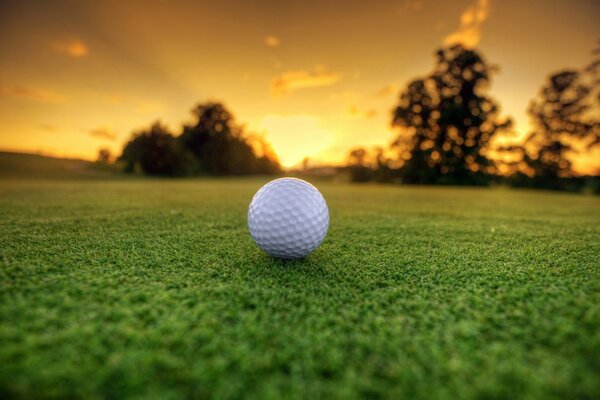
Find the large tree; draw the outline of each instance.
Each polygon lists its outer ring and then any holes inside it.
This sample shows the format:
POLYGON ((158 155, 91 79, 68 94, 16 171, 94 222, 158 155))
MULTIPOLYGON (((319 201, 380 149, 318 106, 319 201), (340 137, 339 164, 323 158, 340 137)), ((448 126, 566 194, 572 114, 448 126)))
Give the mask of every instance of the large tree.
POLYGON ((597 73, 599 62, 597 61, 582 70, 565 70, 551 75, 537 97, 533 100, 529 108, 529 113, 532 119, 533 129, 526 139, 522 148, 523 158, 533 173, 536 180, 545 182, 552 187, 558 185, 561 178, 573 175, 570 157, 578 151, 583 151, 600 145, 600 80, 597 73))
POLYGON ((236 123, 232 114, 220 103, 208 103, 196 106, 193 110, 195 121, 191 124, 184 126, 180 140, 198 159, 201 170, 205 173, 213 175, 230 175, 260 173, 272 173, 279 171, 279 164, 272 150, 265 151, 266 144, 255 137, 251 138, 245 135, 243 127, 236 123), (258 154, 259 150, 263 153, 258 154))
POLYGON ((197 163, 195 158, 168 130, 165 126, 158 122, 156 122, 149 127, 134 134, 130 141, 126 144, 120 157, 120 161, 124 163, 126 172, 131 172, 140 171, 150 175, 181 176, 193 174, 197 169, 197 163))
POLYGON ((368 151, 364 148, 353 148, 349 153, 347 159, 347 167, 350 174, 350 178, 352 182, 365 182, 370 181, 373 177, 373 169, 368 164, 367 159, 368 151))
POLYGON ((400 94, 399 103, 393 112, 392 125, 400 129, 400 134, 391 146, 397 150, 404 163, 401 170, 404 181, 416 183, 477 183, 485 173, 491 172, 492 164, 486 154, 493 136, 511 127, 511 119, 500 119, 498 104, 484 93, 489 87, 491 75, 496 69, 488 64, 477 51, 467 49, 458 45, 436 51, 436 64, 433 71, 425 77, 412 81, 400 94))

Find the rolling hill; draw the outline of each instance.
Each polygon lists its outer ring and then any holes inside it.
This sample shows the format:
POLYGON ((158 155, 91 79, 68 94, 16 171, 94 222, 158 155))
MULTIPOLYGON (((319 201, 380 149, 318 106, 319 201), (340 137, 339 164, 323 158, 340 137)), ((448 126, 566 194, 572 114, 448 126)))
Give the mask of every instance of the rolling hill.
POLYGON ((64 179, 106 177, 114 174, 114 167, 103 165, 97 163, 79 159, 57 158, 35 154, 23 153, 0 151, 0 178, 41 178, 64 179))

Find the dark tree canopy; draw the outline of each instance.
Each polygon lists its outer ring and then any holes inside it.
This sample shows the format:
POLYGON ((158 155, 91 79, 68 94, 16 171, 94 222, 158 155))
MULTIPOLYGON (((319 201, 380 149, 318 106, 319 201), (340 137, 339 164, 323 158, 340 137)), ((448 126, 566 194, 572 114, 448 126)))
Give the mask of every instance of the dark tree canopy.
POLYGON ((511 127, 511 120, 499 118, 499 108, 496 102, 483 94, 489 86, 491 73, 496 69, 488 65, 478 52, 458 45, 436 51, 436 65, 432 73, 423 78, 412 81, 400 95, 399 103, 393 114, 392 125, 401 129, 401 133, 393 144, 404 161, 402 176, 406 182, 421 183, 476 183, 478 177, 490 171, 491 163, 485 153, 494 135, 511 127))
POLYGON ((395 179, 395 171, 391 166, 391 160, 386 156, 386 152, 383 147, 377 146, 371 149, 362 148, 362 147, 352 149, 348 154, 346 164, 352 182, 366 182, 370 181, 381 182, 389 182, 395 179))
POLYGON ((271 147, 259 136, 246 135, 242 126, 236 124, 231 113, 220 103, 199 104, 193 111, 195 118, 194 124, 183 126, 183 133, 175 138, 162 124, 156 123, 148 129, 134 134, 131 140, 126 145, 120 158, 125 165, 125 172, 141 171, 153 175, 190 175, 196 173, 215 175, 266 174, 277 173, 280 168, 277 158, 271 147))
POLYGON ((363 148, 355 148, 350 151, 347 158, 347 166, 350 173, 351 180, 354 182, 366 182, 372 180, 373 173, 372 168, 368 165, 367 160, 367 150, 363 148))
POLYGON ((112 159, 112 154, 109 148, 99 148, 98 153, 97 162, 101 164, 107 164, 111 163, 112 159))
POLYGON ((249 138, 244 135, 243 127, 236 123, 232 114, 220 103, 208 103, 199 105, 192 111, 196 119, 193 124, 184 126, 180 141, 197 157, 202 172, 213 175, 234 175, 258 173, 273 173, 279 171, 279 164, 274 154, 262 140, 256 137, 254 139, 262 150, 262 155, 257 154, 257 146, 253 146, 249 138))
POLYGON ((579 71, 575 70, 566 70, 551 75, 537 98, 532 101, 529 111, 534 126, 533 130, 526 139, 523 147, 524 159, 536 177, 552 181, 572 174, 569 153, 575 151, 573 144, 579 141, 586 149, 600 145, 600 99, 597 92, 599 81, 586 75, 594 70, 579 71))
POLYGON ((600 47, 594 51, 595 58, 586 68, 563 70, 550 75, 537 95, 531 102, 528 110, 532 123, 532 129, 523 142, 500 148, 508 154, 512 154, 513 177, 517 185, 573 190, 569 187, 577 187, 577 177, 572 168, 572 157, 580 152, 586 152, 600 145, 600 47))
POLYGON ((141 171, 150 175, 180 176, 189 175, 195 172, 197 168, 197 163, 194 156, 169 132, 167 128, 158 122, 156 122, 147 129, 135 133, 130 141, 125 145, 120 160, 125 163, 125 172, 141 171))

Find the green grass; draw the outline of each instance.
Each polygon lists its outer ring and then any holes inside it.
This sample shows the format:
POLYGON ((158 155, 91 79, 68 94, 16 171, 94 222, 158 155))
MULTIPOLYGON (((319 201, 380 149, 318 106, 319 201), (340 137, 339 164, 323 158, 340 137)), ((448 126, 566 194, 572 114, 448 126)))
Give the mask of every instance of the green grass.
POLYGON ((318 185, 327 199, 331 214, 331 228, 323 245, 305 260, 286 262, 269 258, 254 245, 246 230, 247 204, 264 180, 138 180, 61 182, 0 180, 0 398, 26 398, 274 398, 599 398, 600 389, 600 201, 598 197, 523 191, 385 186, 318 185))

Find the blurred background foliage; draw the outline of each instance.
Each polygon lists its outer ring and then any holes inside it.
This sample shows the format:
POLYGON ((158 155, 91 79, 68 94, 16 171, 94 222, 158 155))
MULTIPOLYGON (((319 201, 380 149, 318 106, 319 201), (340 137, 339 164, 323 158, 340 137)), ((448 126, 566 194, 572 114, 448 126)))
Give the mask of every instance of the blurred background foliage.
POLYGON ((354 148, 348 155, 347 169, 353 182, 377 181, 428 184, 457 184, 484 185, 501 182, 513 185, 564 190, 599 189, 598 172, 592 176, 578 176, 573 172, 570 156, 600 146, 600 49, 595 49, 593 62, 583 68, 559 71, 550 75, 541 91, 531 102, 528 112, 533 122, 533 129, 522 142, 512 141, 512 119, 500 116, 499 103, 487 95, 492 75, 500 69, 496 66, 488 64, 480 53, 457 45, 436 51, 436 65, 430 74, 412 81, 400 93, 398 103, 392 114, 391 124, 399 129, 399 133, 388 149, 376 148, 354 148), (494 145, 493 138, 503 138, 504 144, 494 145))
MULTIPOLYGON (((311 166, 307 158, 300 168, 287 172, 323 176, 345 176, 353 182, 380 182, 422 184, 484 185, 503 183, 520 187, 535 187, 562 190, 584 190, 599 191, 598 173, 580 177, 573 172, 570 157, 600 145, 600 49, 594 50, 592 61, 582 68, 557 71, 548 77, 545 84, 531 102, 528 110, 533 127, 524 140, 516 140, 511 118, 501 114, 501 105, 488 94, 492 78, 500 70, 499 66, 489 63, 478 50, 454 45, 436 50, 433 70, 409 82, 400 92, 391 114, 390 124, 398 132, 389 145, 371 148, 357 147, 348 152, 346 166, 311 166)), ((158 121, 134 133, 115 162, 125 172, 164 176, 278 174, 283 170, 274 151, 261 135, 249 133, 224 104, 217 102, 197 104, 192 110, 193 121, 174 133, 158 121)), ((114 158, 104 149, 100 149, 98 163, 110 164, 114 158)))
POLYGON ((159 122, 155 122, 149 127, 133 134, 132 138, 125 146, 119 160, 124 166, 124 171, 129 173, 138 171, 151 175, 178 176, 187 176, 196 174, 217 175, 271 174, 280 172, 280 165, 274 152, 261 136, 246 134, 243 127, 235 122, 233 115, 220 103, 198 104, 193 110, 194 123, 183 126, 180 135, 175 135, 159 122))

